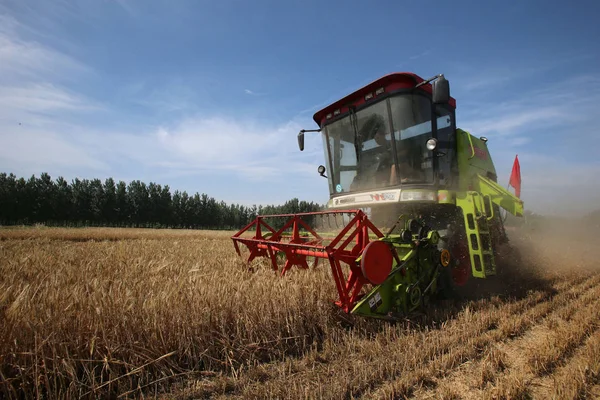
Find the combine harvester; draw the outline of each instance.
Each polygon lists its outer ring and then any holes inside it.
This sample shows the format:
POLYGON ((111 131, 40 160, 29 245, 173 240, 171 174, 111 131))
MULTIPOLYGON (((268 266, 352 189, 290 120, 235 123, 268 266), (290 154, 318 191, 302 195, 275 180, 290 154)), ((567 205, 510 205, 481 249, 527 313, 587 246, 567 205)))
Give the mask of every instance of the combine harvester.
POLYGON ((294 266, 307 269, 311 260, 316 267, 321 258, 328 262, 339 295, 336 304, 347 313, 378 318, 398 318, 418 309, 438 294, 451 293, 474 278, 484 279, 498 274, 501 247, 508 243, 500 208, 516 216, 523 215, 523 202, 516 196, 499 185, 485 137, 478 138, 456 127, 455 116, 456 100, 450 96, 449 84, 442 74, 426 80, 412 73, 392 73, 377 80, 317 112, 313 117, 320 129, 299 131, 298 138, 299 149, 304 150, 304 132, 321 132, 323 139, 326 166, 319 166, 318 173, 328 180, 330 193, 326 212, 260 216, 232 237, 238 255, 242 244, 249 250, 248 264, 258 257, 268 257, 274 269, 283 275, 294 266), (340 228, 339 233, 318 232, 333 226, 340 228))

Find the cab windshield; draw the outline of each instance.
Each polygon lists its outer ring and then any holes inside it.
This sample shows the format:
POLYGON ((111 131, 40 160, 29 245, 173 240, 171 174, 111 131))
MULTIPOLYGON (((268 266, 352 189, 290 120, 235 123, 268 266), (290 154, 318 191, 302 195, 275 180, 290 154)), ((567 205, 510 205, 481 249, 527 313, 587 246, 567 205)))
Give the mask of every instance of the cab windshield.
POLYGON ((426 149, 426 141, 432 137, 431 104, 429 98, 416 94, 405 94, 383 100, 359 111, 350 114, 324 127, 323 131, 324 151, 330 171, 328 177, 331 194, 386 188, 403 183, 428 183, 433 181, 432 153, 426 149), (388 112, 388 101, 391 111, 391 116, 388 112))

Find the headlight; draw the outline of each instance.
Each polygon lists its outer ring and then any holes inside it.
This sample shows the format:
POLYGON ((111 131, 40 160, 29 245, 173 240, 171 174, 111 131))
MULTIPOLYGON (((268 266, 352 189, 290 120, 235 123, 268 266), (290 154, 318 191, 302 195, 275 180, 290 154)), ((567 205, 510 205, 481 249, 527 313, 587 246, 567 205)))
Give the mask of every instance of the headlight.
POLYGON ((437 147, 438 143, 437 139, 433 138, 431 138, 426 142, 426 146, 429 151, 434 151, 437 147))
POLYGON ((412 191, 414 190, 403 190, 401 193, 401 201, 437 201, 437 192, 433 191, 418 190, 412 191))

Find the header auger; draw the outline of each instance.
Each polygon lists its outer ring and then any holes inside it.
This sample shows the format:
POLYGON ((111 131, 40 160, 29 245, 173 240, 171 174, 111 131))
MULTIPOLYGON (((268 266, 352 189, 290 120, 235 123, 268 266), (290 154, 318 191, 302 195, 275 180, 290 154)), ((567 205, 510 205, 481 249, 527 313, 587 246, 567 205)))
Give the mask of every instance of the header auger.
POLYGON ((326 212, 260 216, 232 237, 236 251, 241 255, 240 244, 249 250, 248 263, 259 257, 269 257, 273 269, 284 275, 295 266, 306 270, 323 259, 329 266, 338 294, 337 305, 346 312, 371 317, 392 318, 404 315, 417 309, 442 291, 451 291, 474 278, 486 278, 496 275, 500 246, 508 242, 499 208, 522 217, 523 202, 499 184, 485 138, 477 138, 455 126, 455 101, 450 95, 448 82, 442 74, 426 80, 410 73, 394 73, 381 78, 317 112, 313 117, 320 129, 301 131, 297 137, 300 150, 304 149, 304 133, 320 132, 323 138, 326 165, 319 166, 318 173, 329 181, 330 194, 326 212), (335 221, 337 232, 331 232, 331 222, 335 221))

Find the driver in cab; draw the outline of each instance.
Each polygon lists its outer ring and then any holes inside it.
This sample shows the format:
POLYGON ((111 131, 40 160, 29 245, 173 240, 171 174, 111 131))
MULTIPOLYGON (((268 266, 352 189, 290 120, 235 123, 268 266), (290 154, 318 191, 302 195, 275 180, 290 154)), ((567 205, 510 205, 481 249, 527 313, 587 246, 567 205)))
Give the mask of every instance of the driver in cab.
MULTIPOLYGON (((393 161, 392 142, 386 138, 386 127, 382 124, 376 124, 372 138, 377 146, 369 151, 376 151, 376 162, 370 161, 368 167, 363 166, 360 168, 351 185, 350 190, 358 190, 365 189, 380 188, 399 184, 395 165, 393 161), (373 173, 366 173, 367 168, 375 172, 373 173)), ((396 149, 398 158, 398 166, 403 183, 414 181, 419 179, 419 175, 410 164, 411 154, 410 146, 401 141, 397 143, 396 149)))
POLYGON ((386 131, 384 123, 377 123, 372 124, 366 123, 363 129, 370 128, 371 132, 363 137, 367 139, 362 145, 363 150, 361 151, 358 171, 350 187, 350 190, 365 190, 388 186, 390 178, 390 172, 393 167, 393 159, 391 142, 386 139, 386 131), (368 149, 364 149, 365 145, 369 142, 376 145, 368 149))
MULTIPOLYGON (((376 133, 374 137, 375 142, 382 148, 382 158, 383 164, 381 170, 388 170, 387 174, 382 176, 383 179, 378 179, 378 188, 389 181, 389 185, 394 185, 398 184, 398 179, 395 166, 393 162, 392 143, 386 139, 386 134, 384 129, 380 129, 376 133)), ((421 178, 419 173, 411 166, 410 161, 413 155, 413 151, 411 151, 411 146, 404 141, 399 141, 396 146, 396 150, 398 161, 398 168, 400 171, 401 179, 401 183, 405 183, 417 181, 421 178)))
MULTIPOLYGON (((401 179, 401 183, 419 182, 423 180, 422 171, 418 170, 411 165, 411 159, 412 161, 419 150, 411 147, 405 140, 397 142, 396 150, 398 161, 398 168, 400 172, 401 179)), ((390 174, 390 185, 394 185, 398 184, 398 178, 396 173, 396 169, 393 165, 390 174)))

